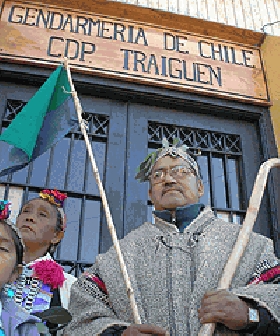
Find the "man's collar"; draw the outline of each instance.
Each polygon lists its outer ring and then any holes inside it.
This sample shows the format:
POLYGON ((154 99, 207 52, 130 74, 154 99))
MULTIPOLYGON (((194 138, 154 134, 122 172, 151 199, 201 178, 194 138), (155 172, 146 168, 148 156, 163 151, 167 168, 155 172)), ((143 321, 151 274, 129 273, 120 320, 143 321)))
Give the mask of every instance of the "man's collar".
MULTIPOLYGON (((201 225, 202 221, 204 223, 207 219, 215 217, 213 212, 211 208, 207 206, 199 213, 197 217, 193 220, 192 221, 189 226, 189 231, 194 231, 198 229, 201 225)), ((170 232, 179 232, 179 230, 177 226, 156 216, 155 217, 155 223, 156 227, 162 231, 167 233, 170 232)))
POLYGON ((173 224, 177 224, 175 223, 178 222, 184 221, 189 219, 192 220, 196 218, 200 212, 200 211, 204 209, 204 204, 198 203, 194 204, 192 204, 182 207, 177 207, 175 211, 175 216, 172 216, 171 210, 166 210, 158 211, 156 210, 152 213, 157 217, 163 219, 163 220, 173 224))
POLYGON ((180 231, 181 232, 183 232, 186 227, 196 218, 205 207, 204 205, 200 203, 195 203, 197 204, 186 205, 188 206, 180 207, 176 208, 174 216, 170 210, 156 211, 153 212, 155 216, 159 218, 176 226, 180 231))

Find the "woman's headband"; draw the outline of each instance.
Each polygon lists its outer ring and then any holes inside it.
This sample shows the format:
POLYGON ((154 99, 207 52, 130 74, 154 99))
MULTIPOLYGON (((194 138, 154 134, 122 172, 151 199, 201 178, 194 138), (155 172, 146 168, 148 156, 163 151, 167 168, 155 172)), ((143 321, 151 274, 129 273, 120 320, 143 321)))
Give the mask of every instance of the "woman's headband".
MULTIPOLYGON (((169 143, 166 138, 163 138, 162 143, 162 147, 151 153, 145 158, 138 168, 137 176, 136 174, 135 178, 141 182, 149 181, 153 167, 159 159, 167 155, 175 158, 180 157, 184 159, 190 166, 198 177, 201 178, 200 170, 196 161, 190 154, 189 149, 186 145, 182 145, 179 139, 173 139, 173 144, 169 143)), ((196 154, 193 153, 192 155, 200 155, 200 150, 198 149, 196 154)))
POLYGON ((55 205, 60 213, 62 218, 62 222, 63 228, 62 226, 63 231, 65 230, 66 226, 66 216, 63 209, 65 199, 67 198, 67 194, 62 193, 59 191, 55 189, 53 190, 43 189, 39 194, 39 196, 43 199, 47 201, 51 204, 55 205))
POLYGON ((44 189, 46 190, 42 190, 39 195, 40 195, 41 198, 45 199, 50 203, 55 205, 59 208, 63 208, 64 202, 64 201, 67 197, 68 196, 55 189, 53 190, 44 189))

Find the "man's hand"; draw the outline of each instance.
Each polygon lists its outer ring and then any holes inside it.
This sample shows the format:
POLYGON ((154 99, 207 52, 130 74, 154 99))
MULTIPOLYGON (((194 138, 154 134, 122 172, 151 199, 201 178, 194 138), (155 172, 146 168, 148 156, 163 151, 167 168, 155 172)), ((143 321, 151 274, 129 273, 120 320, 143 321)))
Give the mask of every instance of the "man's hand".
POLYGON ((144 324, 140 325, 132 325, 127 328, 122 334, 124 336, 140 336, 144 335, 145 336, 149 335, 160 336, 165 336, 170 334, 165 331, 165 330, 159 327, 152 325, 147 324, 144 324))
POLYGON ((200 309, 198 309, 199 314, 199 318, 202 323, 222 323, 227 327, 232 330, 237 330, 244 329, 247 325, 248 321, 248 317, 249 305, 240 299, 236 295, 232 294, 225 290, 220 290, 216 291, 210 291, 205 294, 202 300, 200 309))

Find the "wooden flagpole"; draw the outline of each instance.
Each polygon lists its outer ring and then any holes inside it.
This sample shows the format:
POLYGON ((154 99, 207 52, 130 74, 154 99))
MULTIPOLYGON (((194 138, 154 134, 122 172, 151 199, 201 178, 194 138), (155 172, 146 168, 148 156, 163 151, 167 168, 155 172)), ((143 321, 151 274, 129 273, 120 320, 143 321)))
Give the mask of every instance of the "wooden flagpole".
POLYGON ((82 107, 79 100, 78 96, 73 83, 70 70, 67 58, 64 61, 65 70, 66 69, 69 82, 71 89, 71 93, 74 100, 75 106, 77 111, 78 119, 82 134, 83 134, 92 167, 99 190, 101 197, 106 217, 108 227, 110 232, 120 265, 125 284, 127 289, 127 293, 133 313, 134 319, 136 324, 141 324, 141 321, 130 280, 128 276, 127 269, 121 252, 119 243, 113 222, 109 207, 106 196, 100 177, 93 153, 92 147, 87 134, 86 130, 86 126, 82 118, 82 107))
MULTIPOLYGON (((224 269, 223 274, 219 282, 218 289, 228 289, 230 285, 238 265, 248 243, 255 221, 257 217, 263 195, 267 181, 268 174, 270 170, 274 167, 280 167, 280 158, 274 158, 270 159, 262 164, 259 170, 249 202, 249 204, 246 215, 237 239, 231 254, 228 260, 224 269)), ((213 335, 215 328, 215 324, 209 323, 203 325, 200 330, 198 336, 209 336, 213 335)))

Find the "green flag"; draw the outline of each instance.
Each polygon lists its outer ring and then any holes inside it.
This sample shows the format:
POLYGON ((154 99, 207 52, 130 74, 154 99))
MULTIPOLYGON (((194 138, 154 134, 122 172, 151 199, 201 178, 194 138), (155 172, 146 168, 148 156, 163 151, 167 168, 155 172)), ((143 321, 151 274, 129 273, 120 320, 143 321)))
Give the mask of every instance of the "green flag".
POLYGON ((20 112, 5 131, 0 136, 0 152, 8 151, 8 159, 0 160, 0 176, 17 171, 21 169, 41 155, 60 140, 73 128, 78 125, 78 121, 73 98, 70 92, 71 90, 66 71, 61 64, 51 75, 20 112))

